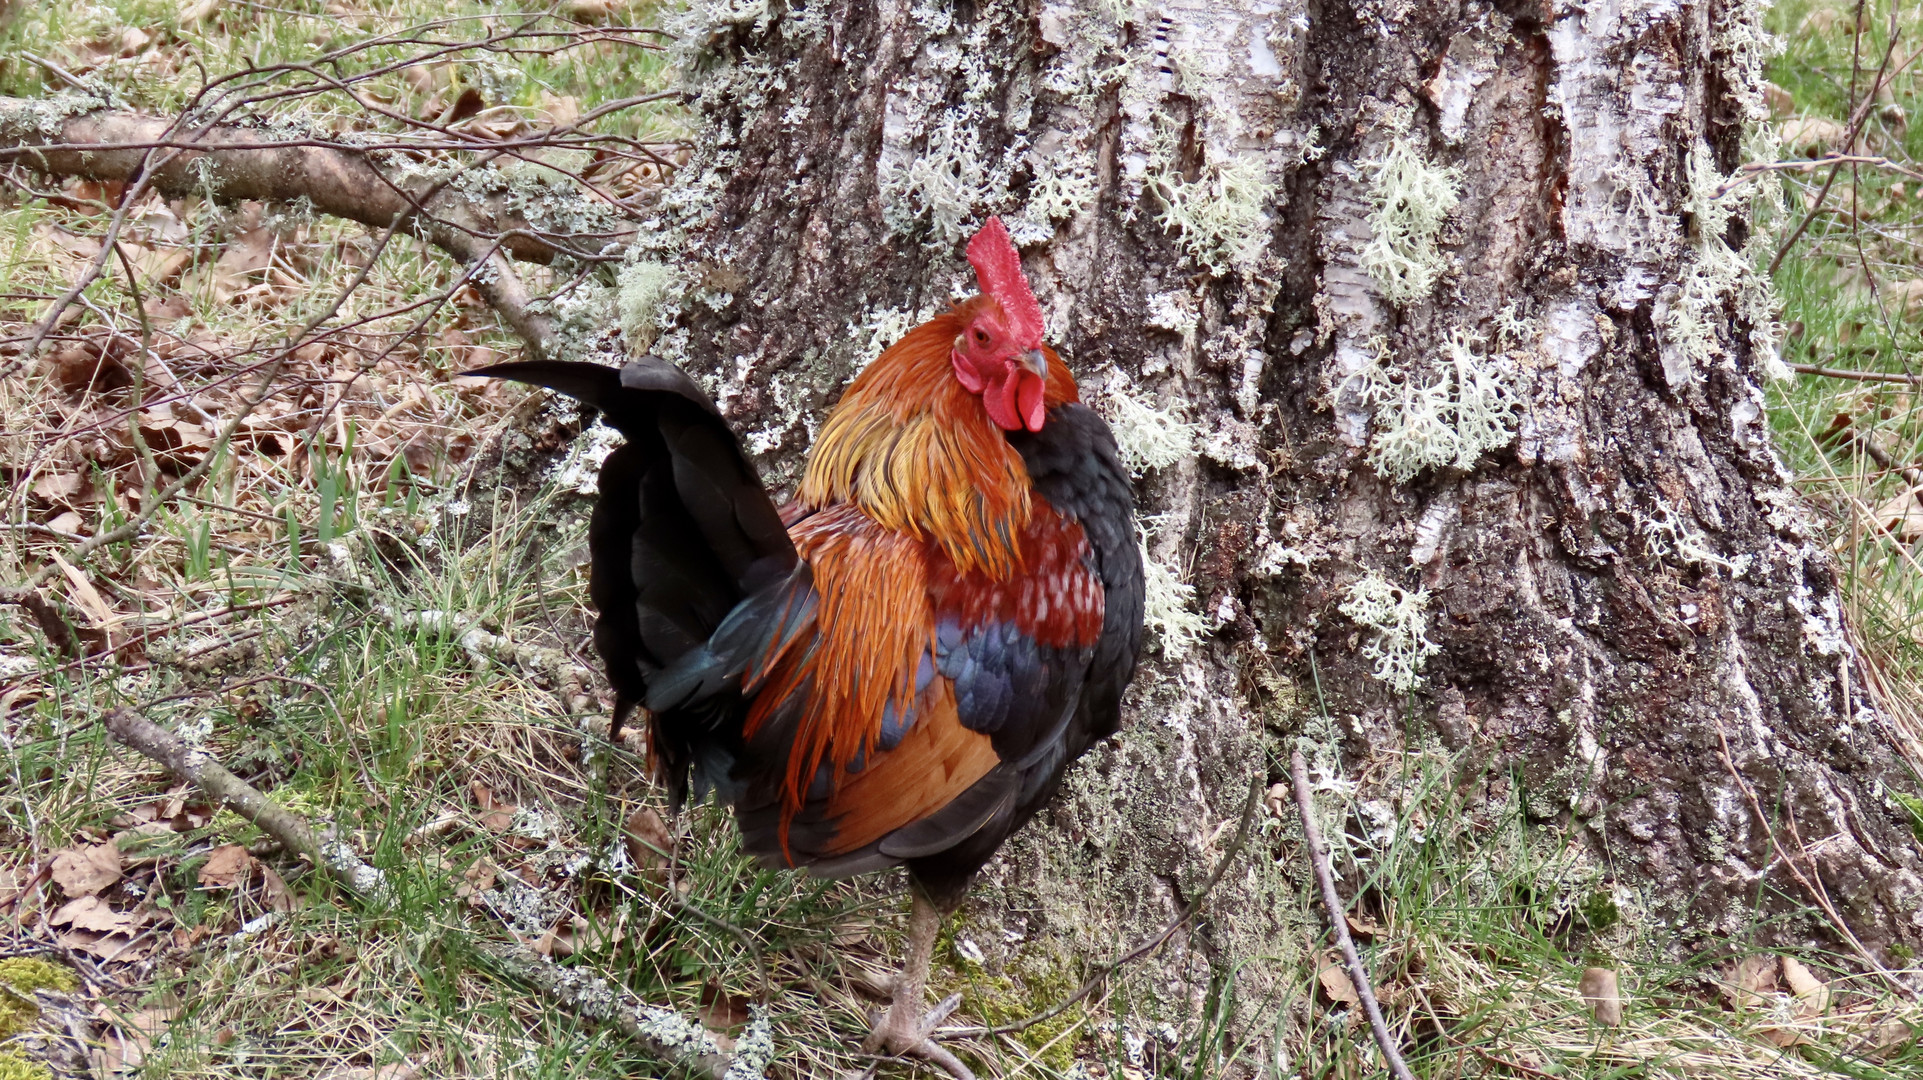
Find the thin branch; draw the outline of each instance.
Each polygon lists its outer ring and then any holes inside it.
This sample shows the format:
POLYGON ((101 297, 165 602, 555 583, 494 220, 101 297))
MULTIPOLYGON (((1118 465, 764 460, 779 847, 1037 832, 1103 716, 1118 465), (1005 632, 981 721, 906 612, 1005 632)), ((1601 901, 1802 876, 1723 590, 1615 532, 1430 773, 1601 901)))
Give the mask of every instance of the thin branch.
POLYGON ((1152 953, 1167 941, 1199 912, 1203 902, 1224 876, 1246 843, 1265 788, 1263 777, 1257 776, 1253 781, 1235 836, 1203 885, 1178 916, 1158 933, 1103 967, 1079 987, 1072 995, 1043 1012, 1021 1020, 997 1026, 944 1029, 937 1033, 945 1038, 959 1038, 1016 1033, 1045 1022, 1061 1014, 1099 990, 1121 968, 1152 953))
POLYGON ((1397 1080, 1413 1080, 1413 1076, 1400 1054, 1384 1020, 1367 973, 1347 928, 1346 910, 1336 890, 1328 852, 1314 819, 1312 797, 1305 761, 1301 751, 1292 752, 1291 769, 1294 795, 1300 814, 1310 859, 1320 887, 1323 904, 1339 947, 1344 956, 1349 976, 1363 1007, 1376 1043, 1397 1080))
MULTIPOLYGON (((483 943, 481 952, 556 1003, 585 1018, 610 1021, 650 1054, 716 1080, 753 1080, 764 1075, 773 1050, 766 1011, 757 1006, 734 1054, 725 1053, 706 1029, 670 1010, 635 1001, 625 990, 581 968, 563 968, 516 943, 483 943)), ((382 872, 366 864, 347 845, 315 830, 305 819, 280 806, 202 751, 191 747, 128 707, 109 710, 102 721, 116 740, 156 762, 265 831, 286 850, 311 860, 351 893, 384 902, 392 893, 382 872)))
POLYGON ((1892 373, 1830 368, 1812 364, 1791 364, 1791 368, 1798 373, 1850 381, 1883 382, 1906 384, 1914 386, 1923 386, 1923 376, 1903 373, 1892 373))
POLYGON ((331 835, 316 832, 306 820, 278 805, 248 783, 233 774, 203 750, 195 749, 129 707, 117 707, 104 714, 103 724, 117 741, 153 760, 269 834, 287 850, 308 859, 349 892, 382 903, 391 894, 385 876, 331 835))

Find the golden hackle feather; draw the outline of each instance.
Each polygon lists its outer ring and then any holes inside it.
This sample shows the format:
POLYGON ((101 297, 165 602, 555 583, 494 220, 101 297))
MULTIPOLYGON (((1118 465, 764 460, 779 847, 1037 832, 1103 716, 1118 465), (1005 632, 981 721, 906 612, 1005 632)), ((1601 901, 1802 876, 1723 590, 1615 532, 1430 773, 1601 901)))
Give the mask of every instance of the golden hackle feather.
MULTIPOLYGON (((858 375, 819 433, 797 500, 810 511, 841 502, 853 503, 886 528, 916 537, 931 535, 962 572, 979 569, 995 579, 1006 579, 1020 570, 1018 537, 1030 517, 1030 484, 1021 458, 987 414, 978 395, 969 393, 954 377, 949 351, 978 305, 993 302, 979 296, 911 330, 858 375)), ((1052 350, 1044 404, 1050 407, 1077 400, 1076 383, 1052 350)))
MULTIPOLYGON (((785 762, 782 838, 824 761, 831 769, 837 807, 855 815, 863 793, 891 792, 917 769, 865 769, 850 779, 847 769, 858 760, 875 764, 885 707, 892 705, 899 717, 921 708, 916 737, 888 752, 905 766, 940 764, 943 776, 965 788, 994 764, 988 738, 960 727, 946 680, 939 679, 916 701, 915 678, 922 657, 934 649, 935 619, 929 585, 934 546, 959 574, 979 573, 993 581, 1008 581, 1023 571, 1022 537, 1034 511, 1027 468, 980 401, 955 379, 949 350, 987 298, 976 297, 910 331, 858 375, 821 429, 796 498, 806 515, 790 531, 799 553, 811 569, 819 600, 815 638, 797 641, 764 664, 771 674, 750 708, 744 731, 751 740, 796 693, 808 695, 785 762)), ((850 825, 847 851, 913 819, 959 793, 930 775, 913 799, 877 799, 892 809, 850 825)), ((1079 400, 1074 378, 1053 351, 1045 350, 1050 366, 1044 401, 1048 407, 1079 400)))

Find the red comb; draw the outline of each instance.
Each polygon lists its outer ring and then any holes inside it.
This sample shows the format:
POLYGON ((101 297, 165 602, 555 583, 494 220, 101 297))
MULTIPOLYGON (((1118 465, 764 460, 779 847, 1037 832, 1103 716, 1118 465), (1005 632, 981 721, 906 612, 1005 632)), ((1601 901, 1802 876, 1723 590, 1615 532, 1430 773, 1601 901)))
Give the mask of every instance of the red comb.
POLYGON ((991 216, 967 245, 967 258, 976 271, 982 292, 999 303, 1021 348, 1032 349, 1041 346, 1044 329, 1040 307, 1023 272, 1019 254, 999 218, 991 216))

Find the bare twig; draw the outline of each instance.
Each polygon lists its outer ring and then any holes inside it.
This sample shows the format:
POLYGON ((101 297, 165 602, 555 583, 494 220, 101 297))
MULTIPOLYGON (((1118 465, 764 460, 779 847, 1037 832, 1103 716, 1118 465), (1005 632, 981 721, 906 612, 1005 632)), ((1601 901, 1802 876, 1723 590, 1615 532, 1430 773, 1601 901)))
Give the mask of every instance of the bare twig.
MULTIPOLYGON (((515 943, 485 943, 481 950, 514 977, 528 983, 551 1000, 586 1018, 610 1021, 651 1054, 717 1080, 750 1080, 763 1076, 772 1048, 766 1011, 757 1006, 734 1054, 727 1054, 702 1026, 670 1010, 641 1003, 608 981, 580 968, 563 968, 515 943)), ((131 708, 111 709, 102 720, 115 739, 158 763, 267 832, 285 849, 312 860, 351 893, 382 900, 391 894, 384 876, 342 843, 316 831, 305 819, 283 808, 218 763, 204 751, 193 749, 131 708)))
POLYGON ((279 806, 251 785, 233 774, 206 752, 190 746, 129 707, 117 707, 104 714, 103 723, 116 740, 156 762, 277 839, 285 849, 305 857, 350 892, 362 897, 384 902, 390 893, 384 874, 359 858, 348 846, 329 835, 316 832, 306 820, 279 806))
POLYGON ((1319 885, 1324 907, 1339 947, 1344 956, 1349 975, 1369 1022, 1373 1036, 1393 1075, 1400 1080, 1413 1080, 1413 1075, 1403 1060, 1383 1018, 1368 975, 1347 929, 1346 910, 1336 890, 1328 852, 1314 819, 1311 787, 1303 754, 1299 750, 1292 752, 1291 769, 1294 795, 1301 818, 1310 859, 1319 885))
POLYGON ((1893 373, 1831 368, 1809 364, 1791 364, 1791 368, 1798 373, 1849 381, 1880 382, 1896 383, 1923 387, 1923 376, 1901 373, 1893 373))

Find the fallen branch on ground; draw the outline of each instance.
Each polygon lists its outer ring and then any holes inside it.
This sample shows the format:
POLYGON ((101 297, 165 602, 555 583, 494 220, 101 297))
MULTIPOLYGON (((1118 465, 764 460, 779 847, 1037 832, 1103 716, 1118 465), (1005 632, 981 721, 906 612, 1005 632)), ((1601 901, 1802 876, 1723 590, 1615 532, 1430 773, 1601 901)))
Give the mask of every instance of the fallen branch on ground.
POLYGON ((1294 796, 1302 821, 1308 852, 1319 886, 1324 907, 1356 992, 1366 1014, 1372 1034, 1392 1073, 1399 1080, 1414 1080, 1411 1072, 1399 1053, 1382 1015, 1370 981, 1347 928, 1346 909, 1336 891, 1329 855, 1313 816, 1312 794, 1303 754, 1299 750, 1292 752, 1291 773, 1294 796))
POLYGON ((567 700, 589 693, 597 678, 590 669, 574 663, 566 650, 517 643, 482 627, 477 619, 462 613, 430 609, 404 610, 380 603, 374 610, 396 628, 416 628, 451 635, 470 657, 541 675, 567 700))
POLYGON ((116 740, 156 762, 269 834, 285 849, 308 859, 344 888, 358 896, 384 902, 388 895, 386 877, 329 833, 317 832, 307 821, 279 806, 251 785, 230 772, 205 751, 194 748, 129 707, 117 707, 106 712, 102 722, 116 740))
MULTIPOLYGON (((775 1055, 766 1012, 756 1005, 749 1027, 729 1053, 703 1026, 670 1010, 632 1000, 632 995, 588 971, 560 966, 516 942, 483 944, 481 951, 509 973, 567 1010, 584 1018, 611 1022, 653 1056, 714 1080, 756 1080, 775 1055)), ((364 862, 347 845, 316 829, 223 767, 206 752, 191 747, 129 707, 111 709, 102 720, 116 740, 156 762, 268 833, 286 850, 308 858, 354 895, 385 901, 390 889, 382 872, 364 862)))
MULTIPOLYGON (((323 138, 276 137, 258 128, 223 124, 192 132, 170 119, 111 109, 85 109, 88 98, 71 95, 52 99, 0 98, 0 161, 16 161, 49 175, 122 183, 140 178, 151 153, 159 149, 146 182, 167 197, 210 196, 221 201, 308 202, 319 212, 384 230, 411 219, 414 232, 470 268, 471 283, 538 356, 551 349, 552 327, 512 268, 510 258, 547 264, 558 256, 598 262, 624 246, 633 232, 617 229, 569 235, 541 227, 515 208, 513 193, 479 194, 446 181, 409 180, 377 163, 369 149, 323 138)), ((508 150, 491 149, 484 161, 467 164, 474 171, 508 150)), ((606 203, 582 194, 582 206, 605 209, 606 203)), ((544 136, 553 139, 578 128, 586 119, 544 136)), ((634 104, 672 94, 660 94, 617 104, 634 104)))

